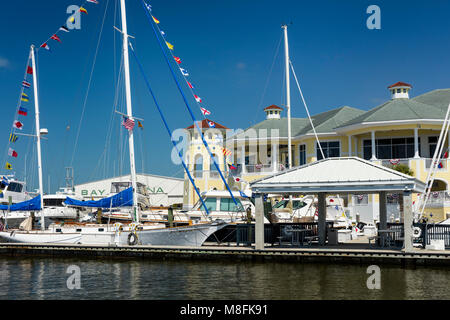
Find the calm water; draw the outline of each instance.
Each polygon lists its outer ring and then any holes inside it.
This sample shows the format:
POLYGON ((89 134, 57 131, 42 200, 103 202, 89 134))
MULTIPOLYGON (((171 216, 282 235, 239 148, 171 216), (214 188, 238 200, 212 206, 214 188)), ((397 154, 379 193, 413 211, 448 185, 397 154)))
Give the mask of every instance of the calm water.
POLYGON ((312 299, 450 299, 450 268, 430 268, 402 269, 398 267, 381 266, 381 290, 367 290, 366 282, 369 275, 365 272, 368 266, 285 263, 215 262, 116 260, 101 261, 97 260, 35 258, 0 258, 0 299, 166 299, 201 299, 269 299, 273 300, 312 299), (69 290, 66 283, 71 274, 65 272, 70 265, 79 265, 81 273, 81 289, 69 290))

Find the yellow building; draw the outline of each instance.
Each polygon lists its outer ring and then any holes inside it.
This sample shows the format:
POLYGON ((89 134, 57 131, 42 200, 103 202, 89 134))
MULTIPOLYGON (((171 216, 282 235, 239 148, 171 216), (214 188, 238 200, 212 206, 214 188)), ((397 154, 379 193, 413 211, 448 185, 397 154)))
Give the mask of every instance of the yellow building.
MULTIPOLYGON (((357 156, 385 166, 406 165, 412 171, 414 176, 422 181, 426 180, 450 99, 450 89, 435 90, 410 99, 409 92, 412 87, 408 83, 399 82, 388 87, 392 98, 382 104, 367 111, 345 106, 311 116, 315 132, 308 118, 291 118, 292 166, 299 166, 322 159, 322 153, 316 141, 316 133, 325 157, 357 156)), ((288 167, 287 118, 282 117, 283 108, 273 105, 264 109, 266 116, 265 120, 238 133, 229 131, 226 127, 217 124, 216 130, 225 142, 213 138, 206 123, 208 130, 206 139, 215 153, 223 171, 234 189, 245 189, 245 183, 235 183, 235 176, 247 182, 284 170, 288 167), (235 170, 228 169, 226 163, 234 164, 235 170)), ((202 192, 211 188, 224 189, 224 185, 217 172, 212 169, 211 163, 200 138, 193 133, 188 154, 191 172, 203 171, 201 178, 197 173, 196 182, 202 192)), ((443 158, 436 173, 431 197, 425 212, 431 221, 442 221, 450 214, 450 197, 448 185, 450 180, 447 159, 443 158)), ((354 195, 345 200, 351 212, 372 221, 378 218, 378 198, 374 195, 354 195)), ((388 195, 388 215, 392 220, 401 219, 398 195, 388 195)), ((191 203, 196 200, 192 189, 185 201, 191 203)), ((448 136, 446 138, 444 151, 448 149, 448 136)), ((189 190, 186 183, 185 193, 189 190)), ((417 194, 412 198, 417 201, 417 194)), ((188 130, 194 130, 192 125, 188 130)))

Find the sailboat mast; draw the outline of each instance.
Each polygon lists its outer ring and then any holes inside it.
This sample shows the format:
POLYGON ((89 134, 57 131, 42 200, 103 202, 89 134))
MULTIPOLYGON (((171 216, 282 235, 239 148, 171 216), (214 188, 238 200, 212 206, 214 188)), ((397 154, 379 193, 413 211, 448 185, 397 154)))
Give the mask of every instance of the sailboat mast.
MULTIPOLYGON (((128 41, 125 0, 121 0, 121 15, 122 23, 123 45, 124 67, 126 99, 127 111, 127 116, 132 120, 132 111, 131 90, 130 81, 129 60, 128 41)), ((129 130, 129 144, 130 166, 131 176, 133 192, 133 212, 135 217, 135 221, 139 222, 140 219, 139 214, 137 200, 137 193, 136 170, 135 166, 134 143, 134 139, 133 130, 129 130)))
POLYGON ((41 214, 41 230, 45 230, 44 214, 43 207, 43 184, 42 169, 41 148, 41 144, 39 113, 38 85, 37 82, 37 71, 35 59, 35 49, 34 45, 31 45, 31 57, 33 72, 33 78, 34 100, 35 107, 36 137, 37 148, 38 166, 39 192, 40 196, 41 214))
POLYGON ((290 80, 289 61, 290 63, 289 56, 288 38, 287 31, 287 25, 283 25, 282 27, 284 30, 285 53, 285 60, 286 66, 285 64, 286 87, 286 107, 287 111, 288 131, 288 169, 292 168, 292 152, 291 139, 292 141, 291 132, 291 113, 290 106, 291 108, 290 95, 290 80))

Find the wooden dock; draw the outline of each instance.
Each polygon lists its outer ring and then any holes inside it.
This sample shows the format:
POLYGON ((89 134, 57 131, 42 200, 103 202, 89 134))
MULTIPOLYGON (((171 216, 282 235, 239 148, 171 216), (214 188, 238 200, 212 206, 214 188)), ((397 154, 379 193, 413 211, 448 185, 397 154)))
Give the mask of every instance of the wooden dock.
POLYGON ((256 250, 252 247, 222 246, 213 243, 200 247, 152 246, 111 246, 64 244, 34 244, 0 243, 0 255, 13 257, 34 256, 39 256, 73 258, 106 258, 110 259, 119 258, 158 259, 162 260, 171 259, 178 260, 182 259, 236 261, 262 261, 285 262, 301 262, 376 264, 389 264, 403 266, 430 265, 450 265, 450 250, 442 251, 435 251, 416 249, 410 253, 406 253, 400 250, 370 249, 355 245, 350 246, 318 247, 286 247, 268 246, 263 250, 256 250))

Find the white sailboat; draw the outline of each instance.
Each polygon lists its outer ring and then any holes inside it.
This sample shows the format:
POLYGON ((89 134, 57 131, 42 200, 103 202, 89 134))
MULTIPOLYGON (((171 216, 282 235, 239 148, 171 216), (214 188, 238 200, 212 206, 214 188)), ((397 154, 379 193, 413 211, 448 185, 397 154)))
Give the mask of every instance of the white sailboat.
MULTIPOLYGON (((184 227, 166 228, 164 224, 141 224, 140 219, 140 211, 137 199, 137 188, 134 151, 134 141, 133 130, 129 130, 129 149, 132 192, 131 209, 131 214, 134 222, 128 225, 116 224, 112 226, 94 224, 76 225, 53 225, 48 230, 34 231, 23 231, 19 230, 12 232, 0 232, 0 238, 13 242, 41 243, 48 242, 65 242, 87 244, 120 245, 132 245, 136 244, 147 245, 201 246, 211 234, 226 226, 226 223, 220 220, 206 223, 201 223, 184 227)), ((123 47, 124 74, 127 112, 127 118, 133 120, 131 94, 128 48, 129 44, 127 28, 125 0, 121 0, 121 9, 122 23, 123 47)), ((39 177, 42 208, 42 177, 40 157, 40 141, 38 137, 38 159, 39 177)), ((36 78, 34 73, 35 91, 36 121, 37 132, 39 132, 39 125, 36 78)), ((32 60, 34 65, 34 49, 32 45, 32 60)), ((93 207, 97 204, 93 202, 89 205, 93 207)), ((105 204, 99 204, 101 209, 105 204)), ((76 205, 82 205, 79 201, 76 205)), ((111 197, 111 208, 113 202, 111 197)))

